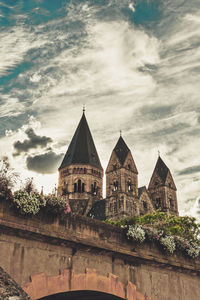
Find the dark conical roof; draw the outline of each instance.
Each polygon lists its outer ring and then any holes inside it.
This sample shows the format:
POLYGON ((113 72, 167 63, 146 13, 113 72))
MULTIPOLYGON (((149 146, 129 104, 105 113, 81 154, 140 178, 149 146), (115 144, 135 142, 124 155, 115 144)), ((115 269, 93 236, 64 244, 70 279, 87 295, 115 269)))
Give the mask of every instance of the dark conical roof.
POLYGON ((77 128, 64 158, 59 169, 63 168, 68 165, 73 164, 89 164, 95 167, 102 169, 102 167, 97 153, 91 133, 85 116, 84 111, 81 119, 77 128))
POLYGON ((123 165, 128 154, 130 150, 121 136, 120 137, 113 151, 114 151, 121 163, 123 165))
POLYGON ((159 176, 163 182, 164 184, 166 181, 167 177, 169 170, 169 169, 163 161, 159 155, 154 171, 155 172, 159 175, 159 176))

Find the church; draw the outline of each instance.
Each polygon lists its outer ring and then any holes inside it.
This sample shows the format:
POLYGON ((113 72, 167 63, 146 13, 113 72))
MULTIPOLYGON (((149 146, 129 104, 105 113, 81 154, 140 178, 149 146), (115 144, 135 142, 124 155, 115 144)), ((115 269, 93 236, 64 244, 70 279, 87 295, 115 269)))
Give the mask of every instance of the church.
POLYGON ((171 172, 159 155, 157 162, 148 186, 138 187, 138 171, 131 152, 121 134, 112 152, 105 172, 106 180, 106 198, 103 200, 103 179, 104 173, 86 118, 84 109, 83 114, 59 169, 58 190, 58 195, 65 197, 70 206, 73 213, 79 214, 102 220, 108 219, 115 220, 134 215, 142 215, 153 212, 158 209, 169 214, 178 215, 178 210, 176 188, 171 172))

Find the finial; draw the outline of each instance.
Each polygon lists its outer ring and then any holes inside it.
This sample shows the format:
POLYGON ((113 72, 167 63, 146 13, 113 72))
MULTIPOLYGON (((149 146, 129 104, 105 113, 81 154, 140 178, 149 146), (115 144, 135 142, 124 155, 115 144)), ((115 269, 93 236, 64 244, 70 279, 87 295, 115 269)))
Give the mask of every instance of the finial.
POLYGON ((122 130, 120 130, 120 138, 122 135, 122 130))
POLYGON ((83 105, 83 113, 85 113, 85 105, 83 105))
POLYGON ((158 157, 160 157, 160 151, 158 149, 158 157))

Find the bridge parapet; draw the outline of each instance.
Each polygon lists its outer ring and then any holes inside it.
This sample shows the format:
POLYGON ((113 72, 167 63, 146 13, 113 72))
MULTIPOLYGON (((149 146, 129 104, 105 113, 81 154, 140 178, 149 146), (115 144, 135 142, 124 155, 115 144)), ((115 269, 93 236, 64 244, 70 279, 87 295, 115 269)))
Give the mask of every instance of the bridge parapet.
POLYGON ((33 283, 34 274, 44 273, 49 280, 54 276, 64 276, 58 273, 59 269, 73 270, 74 274, 86 274, 85 269, 96 269, 99 275, 107 278, 108 273, 118 276, 120 282, 125 286, 130 282, 136 285, 139 292, 150 295, 155 300, 160 300, 177 299, 186 300, 188 299, 199 300, 200 288, 200 261, 183 257, 181 254, 168 255, 164 253, 155 245, 146 243, 141 246, 127 240, 123 229, 112 226, 99 221, 79 216, 69 216, 62 220, 42 212, 38 216, 28 217, 18 216, 15 211, 9 208, 6 202, 0 202, 0 227, 1 231, 0 242, 0 265, 22 286, 28 284, 31 275, 33 283))

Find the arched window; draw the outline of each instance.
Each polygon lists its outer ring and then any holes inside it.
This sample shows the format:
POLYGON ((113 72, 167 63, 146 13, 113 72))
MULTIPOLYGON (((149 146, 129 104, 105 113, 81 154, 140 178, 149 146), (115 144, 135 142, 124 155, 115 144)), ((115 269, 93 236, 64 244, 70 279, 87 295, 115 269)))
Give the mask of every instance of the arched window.
POLYGON ((172 209, 173 209, 174 205, 173 200, 170 194, 168 201, 169 199, 169 208, 172 209))
POLYGON ((118 181, 114 181, 113 185, 114 187, 114 191, 117 191, 118 189, 118 181))
POLYGON ((77 183, 74 183, 74 192, 77 192, 77 183))
POLYGON ((82 184, 80 178, 78 181, 78 192, 81 193, 82 189, 82 184))
POLYGON ((82 192, 85 192, 85 185, 86 184, 82 183, 82 192))
POLYGON ((95 183, 91 184, 91 192, 93 195, 97 195, 98 191, 98 189, 97 182, 93 182, 95 183))
POLYGON ((127 183, 128 187, 128 191, 131 191, 131 186, 132 186, 130 178, 127 183))
POLYGON ((157 209, 160 207, 161 207, 161 199, 160 198, 156 198, 156 202, 155 205, 157 209))

